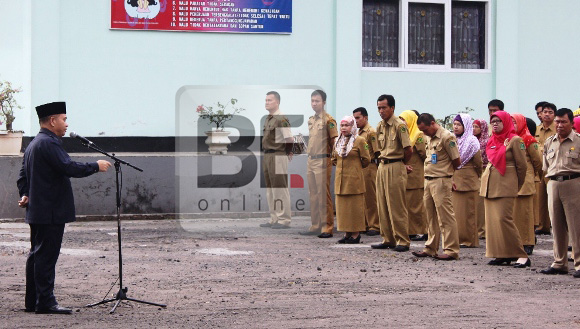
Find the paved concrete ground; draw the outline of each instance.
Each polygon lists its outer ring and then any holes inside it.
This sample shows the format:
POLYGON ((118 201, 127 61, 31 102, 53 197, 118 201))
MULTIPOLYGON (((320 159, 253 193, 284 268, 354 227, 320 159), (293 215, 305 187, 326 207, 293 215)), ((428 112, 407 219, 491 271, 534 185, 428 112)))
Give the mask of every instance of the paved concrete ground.
MULTIPOLYGON (((547 276, 536 272, 550 265, 552 240, 546 236, 540 236, 530 270, 488 266, 484 247, 461 250, 461 261, 445 262, 412 257, 411 253, 371 250, 369 244, 381 241, 379 237, 363 237, 363 244, 345 246, 336 244, 339 234, 331 239, 299 236, 297 232, 308 227, 309 218, 297 217, 288 231, 257 228, 266 219, 240 219, 123 221, 124 286, 128 287, 128 297, 168 304, 166 309, 124 301, 114 314, 108 314, 112 304, 85 309, 83 305, 103 299, 117 278, 117 222, 87 222, 68 225, 57 269, 56 294, 60 304, 74 307, 73 315, 36 315, 23 312, 24 288, 24 267, 28 243, 28 227, 24 224, 0 223, 0 328, 113 328, 326 328, 343 327, 366 328, 541 328, 580 327, 577 299, 580 280, 569 275, 547 276)), ((422 244, 414 241, 410 250, 420 250, 422 244)))

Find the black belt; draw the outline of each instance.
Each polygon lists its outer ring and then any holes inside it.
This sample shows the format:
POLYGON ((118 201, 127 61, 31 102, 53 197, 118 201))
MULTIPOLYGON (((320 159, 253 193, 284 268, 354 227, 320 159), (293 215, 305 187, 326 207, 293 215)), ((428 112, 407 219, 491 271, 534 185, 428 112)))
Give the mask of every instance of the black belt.
POLYGON ((448 176, 438 177, 425 176, 425 179, 428 180, 432 180, 442 178, 452 178, 452 176, 448 176))
POLYGON ((330 154, 320 154, 316 155, 309 155, 310 160, 311 159, 315 159, 326 158, 330 157, 330 154))
POLYGON ((285 151, 281 150, 276 150, 270 149, 266 149, 265 148, 264 153, 268 154, 268 153, 283 152, 285 151))
POLYGON ((550 179, 552 180, 559 181, 561 181, 559 182, 573 179, 578 178, 580 177, 580 174, 573 174, 571 175, 555 176, 551 176, 550 179))
POLYGON ((379 158, 378 161, 384 163, 382 164, 387 164, 397 162, 403 161, 403 159, 402 158, 398 159, 393 159, 379 158))

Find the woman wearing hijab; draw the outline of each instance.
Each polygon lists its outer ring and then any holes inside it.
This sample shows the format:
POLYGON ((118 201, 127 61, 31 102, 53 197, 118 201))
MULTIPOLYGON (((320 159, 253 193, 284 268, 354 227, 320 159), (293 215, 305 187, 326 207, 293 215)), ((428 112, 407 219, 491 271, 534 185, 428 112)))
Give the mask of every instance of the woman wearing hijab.
POLYGON ((363 173, 362 169, 367 167, 371 160, 367 145, 364 139, 358 135, 358 130, 353 116, 346 116, 341 120, 340 127, 341 135, 337 138, 332 155, 332 163, 336 166, 334 191, 336 196, 336 205, 337 231, 345 231, 345 236, 337 242, 342 243, 353 244, 360 243, 360 232, 366 230, 365 217, 365 212, 360 209, 365 203, 364 199, 365 187, 363 173))
POLYGON ((536 175, 542 175, 542 160, 539 151, 539 146, 535 138, 530 134, 525 117, 522 114, 516 113, 511 114, 512 121, 515 127, 516 134, 523 139, 525 147, 527 170, 523 186, 519 190, 514 207, 514 222, 517 228, 524 247, 524 251, 531 256, 535 244, 534 221, 534 197, 536 190, 534 179, 536 175))
POLYGON ((415 241, 426 240, 427 224, 426 213, 423 200, 424 188, 424 161, 426 157, 425 142, 425 138, 422 132, 418 129, 417 122, 418 115, 413 111, 407 110, 402 112, 399 116, 406 124, 409 130, 410 142, 413 152, 410 160, 407 165, 412 171, 408 171, 406 193, 406 197, 409 225, 407 230, 411 240, 415 241))
POLYGON ((480 179, 482 172, 482 161, 479 141, 473 134, 472 119, 470 115, 461 113, 455 117, 453 124, 454 133, 457 138, 457 143, 460 156, 461 164, 457 170, 453 174, 452 200, 458 229, 460 247, 467 248, 479 247, 477 227, 477 215, 478 191, 480 187, 480 179))
MULTIPOLYGON (((533 199, 533 207, 534 223, 534 227, 538 227, 540 223, 539 206, 539 193, 535 193, 533 199)), ((526 117, 526 121, 529 132, 531 136, 535 136, 537 126, 534 120, 526 117)), ((541 169, 540 172, 534 176, 534 186, 537 192, 540 187, 540 177, 543 177, 543 172, 541 169)), ((534 236, 534 245, 537 240, 534 236)), ((540 154, 540 161, 541 159, 541 151, 540 154)))
MULTIPOLYGON (((489 137, 488 124, 484 119, 478 119, 473 121, 473 132, 474 136, 478 139, 480 145, 480 149, 482 161, 482 168, 486 167, 488 163, 486 148, 489 137)), ((484 198, 478 195, 477 210, 477 214, 478 236, 481 239, 485 239, 485 217, 484 198)))
POLYGON ((574 117, 573 126, 574 129, 576 133, 580 133, 580 116, 576 116, 578 117, 574 117))
POLYGON ((489 162, 482 176, 480 195, 484 197, 486 238, 486 257, 495 258, 487 264, 492 265, 509 264, 513 261, 517 261, 514 267, 523 268, 532 265, 524 249, 518 230, 515 225, 513 218, 514 207, 518 192, 524 183, 527 169, 525 151, 525 145, 521 137, 516 134, 510 115, 504 111, 497 111, 491 116, 490 121, 493 133, 488 142, 486 149, 489 162))

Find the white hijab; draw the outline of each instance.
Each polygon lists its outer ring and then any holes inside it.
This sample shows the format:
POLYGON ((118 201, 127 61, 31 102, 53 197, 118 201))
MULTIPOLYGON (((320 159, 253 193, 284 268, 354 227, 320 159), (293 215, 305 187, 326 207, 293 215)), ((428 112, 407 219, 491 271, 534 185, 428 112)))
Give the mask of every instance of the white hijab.
POLYGON ((344 135, 341 131, 341 135, 337 139, 335 143, 335 151, 338 155, 345 158, 352 149, 355 140, 358 135, 358 131, 355 118, 352 116, 344 116, 341 122, 347 122, 351 127, 350 135, 344 135), (343 153, 343 150, 346 143, 346 148, 343 153))

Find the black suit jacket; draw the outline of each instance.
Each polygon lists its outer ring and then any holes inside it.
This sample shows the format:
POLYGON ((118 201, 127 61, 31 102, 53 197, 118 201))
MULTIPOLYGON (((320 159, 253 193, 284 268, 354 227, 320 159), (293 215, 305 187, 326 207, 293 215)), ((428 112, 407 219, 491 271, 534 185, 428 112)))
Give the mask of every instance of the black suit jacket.
POLYGON ((98 164, 74 162, 63 148, 61 139, 47 129, 42 128, 26 149, 24 154, 23 163, 17 183, 20 196, 28 196, 29 202, 26 211, 26 223, 33 224, 63 224, 75 221, 75 209, 73 193, 69 177, 85 177, 98 172, 98 164))

